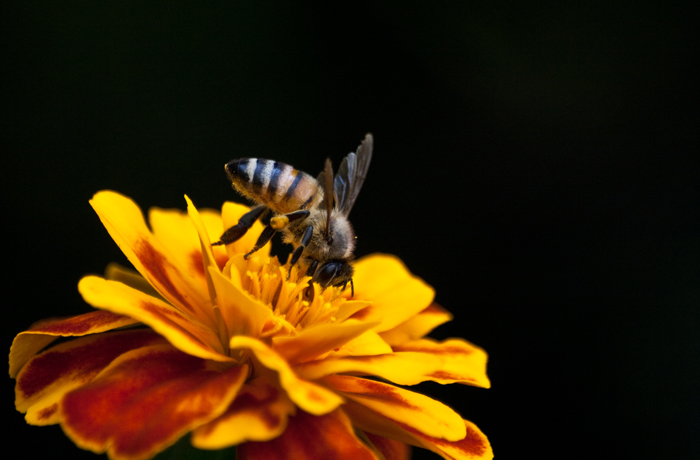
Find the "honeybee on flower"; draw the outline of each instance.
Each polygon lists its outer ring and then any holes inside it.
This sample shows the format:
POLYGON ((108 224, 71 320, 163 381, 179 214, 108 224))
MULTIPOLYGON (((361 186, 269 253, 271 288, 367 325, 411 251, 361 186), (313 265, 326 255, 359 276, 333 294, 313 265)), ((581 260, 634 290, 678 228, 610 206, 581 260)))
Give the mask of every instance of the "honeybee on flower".
POLYGON ((264 246, 278 230, 284 234, 284 241, 295 246, 290 262, 290 269, 299 262, 306 270, 306 275, 324 288, 331 286, 341 286, 344 291, 349 281, 354 296, 353 271, 350 261, 354 258, 355 234, 348 218, 366 177, 373 151, 373 137, 368 133, 355 154, 350 152, 344 159, 334 179, 330 159, 326 161, 325 168, 316 179, 304 172, 295 169, 290 165, 272 160, 253 158, 234 159, 224 166, 235 189, 259 205, 242 216, 236 225, 226 230, 216 245, 229 244, 240 239, 257 220, 269 209, 276 214, 260 235, 253 248, 246 254, 246 258, 264 246))

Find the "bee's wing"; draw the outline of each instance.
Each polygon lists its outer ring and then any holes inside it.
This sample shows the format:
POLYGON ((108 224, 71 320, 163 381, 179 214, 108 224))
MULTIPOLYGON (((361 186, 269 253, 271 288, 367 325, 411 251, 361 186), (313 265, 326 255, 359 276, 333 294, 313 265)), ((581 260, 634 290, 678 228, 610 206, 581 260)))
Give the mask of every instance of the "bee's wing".
POLYGON ((373 148, 373 139, 372 135, 368 133, 358 148, 356 153, 351 153, 347 155, 341 164, 334 181, 334 187, 336 208, 346 216, 350 213, 356 199, 365 180, 372 156, 373 148))
POLYGON ((325 164, 325 168, 319 177, 322 181, 321 184, 324 188, 324 196, 326 215, 326 221, 324 230, 324 234, 328 239, 330 227, 331 216, 334 204, 333 185, 333 172, 331 160, 327 159, 325 164))
POLYGON ((328 236, 330 229, 330 223, 334 202, 337 203, 337 198, 335 195, 333 180, 334 176, 330 159, 327 159, 326 161, 324 170, 317 176, 316 180, 319 186, 323 187, 324 195, 323 208, 326 212, 326 219, 324 228, 322 229, 326 237, 328 236))

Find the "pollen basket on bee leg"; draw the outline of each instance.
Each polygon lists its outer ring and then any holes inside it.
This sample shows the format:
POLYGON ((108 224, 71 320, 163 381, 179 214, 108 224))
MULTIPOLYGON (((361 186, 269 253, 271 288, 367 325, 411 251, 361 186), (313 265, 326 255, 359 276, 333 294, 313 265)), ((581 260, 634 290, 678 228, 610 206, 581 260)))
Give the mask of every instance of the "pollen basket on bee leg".
POLYGON ((270 226, 275 229, 278 230, 282 229, 288 225, 289 223, 289 218, 286 216, 277 216, 270 219, 270 226))

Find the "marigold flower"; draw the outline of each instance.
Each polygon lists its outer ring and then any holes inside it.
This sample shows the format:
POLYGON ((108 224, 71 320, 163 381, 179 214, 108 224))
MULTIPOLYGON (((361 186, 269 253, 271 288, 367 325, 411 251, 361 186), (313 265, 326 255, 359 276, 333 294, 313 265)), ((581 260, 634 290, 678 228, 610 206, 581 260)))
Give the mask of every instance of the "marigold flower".
POLYGON ((427 448, 448 459, 489 459, 494 456, 486 436, 473 424, 442 403, 397 386, 429 381, 489 387, 485 351, 459 338, 438 342, 425 337, 433 328, 451 319, 450 313, 433 303, 434 289, 410 273, 396 257, 378 253, 355 262, 355 297, 334 287, 323 291, 315 284, 313 296, 303 295, 309 281, 294 270, 287 281, 287 268, 262 250, 244 261, 243 254, 251 248, 263 227, 258 223, 242 239, 224 248, 210 243, 249 209, 244 206, 226 202, 221 213, 209 210, 197 211, 187 196, 188 212, 151 208, 148 228, 137 205, 118 193, 103 190, 90 201, 109 233, 141 275, 112 264, 104 277, 86 276, 78 284, 84 300, 99 310, 71 318, 42 320, 16 336, 10 351, 10 376, 16 379, 16 406, 34 426, 60 423, 66 434, 80 447, 120 460, 148 459, 191 432, 191 444, 200 449, 220 449, 237 445, 239 459, 323 458, 388 459, 407 458, 409 445, 427 448), (58 337, 75 337, 45 350, 58 337))

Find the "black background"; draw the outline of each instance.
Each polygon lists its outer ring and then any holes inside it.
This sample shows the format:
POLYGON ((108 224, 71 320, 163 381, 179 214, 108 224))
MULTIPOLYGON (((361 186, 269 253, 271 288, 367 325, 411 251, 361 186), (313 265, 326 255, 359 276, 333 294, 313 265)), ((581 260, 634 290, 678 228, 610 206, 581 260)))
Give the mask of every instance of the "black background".
MULTIPOLYGON (((198 207, 219 207, 224 200, 238 199, 225 179, 222 164, 235 157, 260 157, 281 160, 316 175, 327 156, 337 164, 370 130, 375 136, 375 154, 369 177, 351 216, 359 237, 358 256, 380 251, 395 254, 437 290, 436 300, 455 314, 455 321, 436 330, 434 337, 462 336, 488 350, 492 390, 423 384, 420 390, 446 402, 485 431, 499 459, 530 458, 698 458, 700 315, 700 206, 697 47, 692 45, 699 12, 678 4, 655 5, 636 2, 451 2, 427 7, 398 2, 254 2, 83 2, 18 3, 2 6, 2 135, 4 343, 37 319, 89 312, 75 286, 84 273, 101 273, 109 261, 127 263, 86 202, 98 189, 114 189, 134 198, 144 210, 152 206, 184 208, 186 192, 198 207)), ((78 459, 96 457, 73 446, 57 427, 29 427, 13 406, 13 381, 5 379, 3 411, 10 427, 5 436, 6 448, 20 444, 28 460, 62 453, 78 459)))

